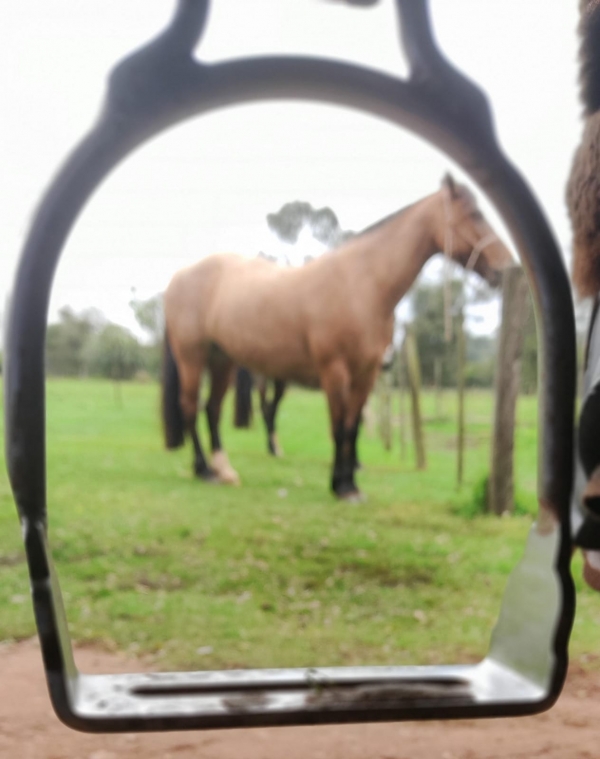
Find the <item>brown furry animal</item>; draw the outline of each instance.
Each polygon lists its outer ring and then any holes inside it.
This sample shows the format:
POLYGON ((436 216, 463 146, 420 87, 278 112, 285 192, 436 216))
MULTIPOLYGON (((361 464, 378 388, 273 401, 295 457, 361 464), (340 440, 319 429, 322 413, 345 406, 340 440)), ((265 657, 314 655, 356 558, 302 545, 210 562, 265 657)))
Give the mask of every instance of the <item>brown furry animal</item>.
POLYGON ((580 49, 580 93, 584 108, 585 123, 581 142, 575 154, 567 189, 567 204, 573 231, 573 281, 580 295, 584 297, 597 295, 600 291, 600 0, 582 0, 580 4, 581 16, 579 31, 581 40, 580 49))
POLYGON ((183 444, 186 433, 191 437, 194 448, 194 473, 205 480, 235 483, 240 481, 222 446, 219 429, 222 404, 235 364, 272 379, 323 388, 327 398, 335 450, 331 486, 336 496, 353 501, 361 497, 355 481, 357 441, 361 411, 379 373, 383 355, 393 336, 395 306, 408 291, 428 259, 441 252, 493 285, 499 285, 503 270, 514 262, 511 254, 482 215, 470 190, 446 175, 439 190, 391 216, 302 267, 282 269, 263 259, 247 259, 231 253, 213 254, 175 274, 164 295, 166 331, 163 389, 163 415, 166 447, 173 448, 183 444), (211 375, 211 390, 206 406, 213 455, 210 466, 205 457, 197 429, 199 383, 206 369, 211 375))

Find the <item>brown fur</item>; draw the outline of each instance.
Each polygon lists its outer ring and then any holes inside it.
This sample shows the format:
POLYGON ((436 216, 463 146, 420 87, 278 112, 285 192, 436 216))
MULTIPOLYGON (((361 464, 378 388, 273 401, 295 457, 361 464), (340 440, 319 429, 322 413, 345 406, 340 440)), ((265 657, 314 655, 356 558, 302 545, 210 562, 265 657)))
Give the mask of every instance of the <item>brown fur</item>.
POLYGON ((567 204, 573 232, 573 255, 572 274, 575 285, 581 297, 593 296, 600 292, 600 113, 596 113, 586 120, 581 143, 576 152, 567 186, 567 204))
MULTIPOLYGON (((468 190, 447 177, 440 190, 303 267, 285 270, 259 258, 250 260, 234 254, 215 254, 175 274, 164 296, 165 317, 173 355, 178 366, 181 390, 180 401, 184 418, 195 421, 198 403, 198 386, 205 367, 211 370, 211 352, 216 344, 230 361, 268 377, 321 386, 327 395, 333 437, 344 450, 335 455, 340 467, 355 443, 361 410, 375 382, 383 355, 392 338, 395 306, 408 290, 428 259, 452 240, 449 255, 465 267, 475 246, 493 233, 468 190)), ((482 250, 473 268, 492 284, 498 284, 500 271, 513 262, 511 254, 497 237, 482 250)), ((214 376, 211 397, 215 391, 214 376)))
POLYGON ((600 92, 600 0, 580 0, 581 17, 579 31, 581 39, 580 52, 580 88, 585 117, 581 143, 576 151, 567 185, 566 199, 573 232, 573 252, 572 275, 575 286, 581 297, 594 296, 600 292, 600 113, 597 109, 600 92))

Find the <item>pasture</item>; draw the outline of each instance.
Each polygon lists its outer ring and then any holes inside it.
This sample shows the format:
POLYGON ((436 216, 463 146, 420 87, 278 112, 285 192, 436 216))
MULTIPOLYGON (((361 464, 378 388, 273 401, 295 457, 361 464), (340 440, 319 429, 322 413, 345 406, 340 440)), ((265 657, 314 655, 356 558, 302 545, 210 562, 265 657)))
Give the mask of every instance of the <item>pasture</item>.
MULTIPOLYGON (((487 391, 470 391, 467 396, 467 440, 464 487, 455 488, 454 393, 445 392, 442 418, 435 419, 433 393, 423 395, 429 469, 415 472, 410 445, 405 460, 400 460, 397 429, 393 450, 386 453, 376 435, 361 434, 359 453, 363 467, 357 478, 369 501, 357 505, 335 500, 326 488, 331 458, 325 396, 292 388, 280 408, 279 427, 285 458, 276 460, 266 455, 265 434, 256 414, 253 430, 232 429, 231 395, 226 401, 223 428, 225 446, 243 481, 239 488, 206 484, 191 477, 191 449, 164 452, 158 414, 158 388, 155 384, 123 383, 118 391, 106 380, 57 380, 47 382, 48 491, 50 539, 64 592, 71 635, 78 641, 155 656, 159 667, 308 666, 318 664, 428 663, 475 660, 485 653, 508 573, 518 560, 536 507, 536 398, 519 399, 516 450, 517 514, 499 519, 476 514, 477 496, 487 465, 493 396, 487 391)), ((35 633, 17 518, 3 462, 0 478, 0 640, 21 639, 35 633)), ((578 591, 578 610, 571 651, 580 661, 594 662, 585 652, 597 650, 600 599, 580 582, 580 559, 576 556, 574 572, 578 591)))

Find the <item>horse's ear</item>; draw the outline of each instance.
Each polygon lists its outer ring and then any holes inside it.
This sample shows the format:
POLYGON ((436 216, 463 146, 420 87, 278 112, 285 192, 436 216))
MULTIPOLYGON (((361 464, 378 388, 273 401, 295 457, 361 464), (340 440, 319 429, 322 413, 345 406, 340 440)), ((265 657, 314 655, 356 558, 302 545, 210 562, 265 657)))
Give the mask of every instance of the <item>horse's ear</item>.
POLYGON ((452 199, 456 198, 458 195, 458 189, 455 181, 451 174, 448 171, 443 178, 442 183, 442 187, 447 189, 452 199))

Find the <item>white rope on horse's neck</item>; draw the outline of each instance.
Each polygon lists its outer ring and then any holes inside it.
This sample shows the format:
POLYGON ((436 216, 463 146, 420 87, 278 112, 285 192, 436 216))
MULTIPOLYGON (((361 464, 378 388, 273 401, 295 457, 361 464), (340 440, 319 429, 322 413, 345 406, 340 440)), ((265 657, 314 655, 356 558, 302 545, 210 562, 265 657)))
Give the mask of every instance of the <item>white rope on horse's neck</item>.
POLYGON ((464 268, 465 272, 465 279, 467 274, 474 269, 480 254, 490 245, 498 240, 497 236, 494 232, 490 232, 478 241, 474 247, 464 268))
MULTIPOLYGON (((451 341, 452 337, 451 296, 451 280, 450 275, 452 259, 452 250, 454 231, 452 224, 453 218, 452 209, 448 195, 449 190, 443 189, 443 196, 445 220, 444 241, 443 295, 444 305, 444 338, 447 343, 451 341)), ((499 239, 494 232, 490 232, 479 240, 473 248, 464 268, 463 281, 463 301, 464 299, 464 287, 466 283, 467 274, 474 269, 481 253, 491 244, 499 239)))

